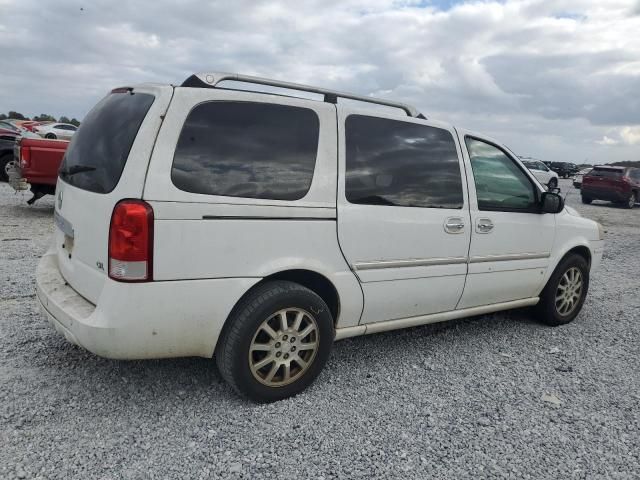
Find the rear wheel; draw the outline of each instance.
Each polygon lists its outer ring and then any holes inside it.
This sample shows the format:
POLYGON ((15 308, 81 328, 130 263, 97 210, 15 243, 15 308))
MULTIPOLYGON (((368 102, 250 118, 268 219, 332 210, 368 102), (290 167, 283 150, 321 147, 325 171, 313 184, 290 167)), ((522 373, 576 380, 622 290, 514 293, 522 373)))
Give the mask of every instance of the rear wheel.
POLYGON ((540 300, 535 309, 539 320, 548 325, 555 326, 566 324, 572 321, 579 313, 585 300, 589 284, 589 266, 584 257, 576 254, 568 254, 560 263, 552 275, 540 296, 540 300))
POLYGON ((634 208, 635 204, 638 200, 638 196, 637 192, 631 192, 630 196, 624 204, 626 208, 630 209, 634 208))
POLYGON ((11 154, 7 154, 0 157, 0 181, 7 182, 9 179, 9 172, 15 164, 14 156, 11 154))
POLYGON ((592 203, 592 199, 583 195, 581 197, 583 205, 584 204, 590 204, 592 203))
POLYGON ((245 296, 233 310, 219 340, 215 355, 217 364, 223 378, 240 394, 258 402, 270 402, 296 395, 312 383, 321 371, 328 358, 334 338, 333 318, 326 303, 314 292, 296 283, 284 281, 272 281, 259 286, 245 296))

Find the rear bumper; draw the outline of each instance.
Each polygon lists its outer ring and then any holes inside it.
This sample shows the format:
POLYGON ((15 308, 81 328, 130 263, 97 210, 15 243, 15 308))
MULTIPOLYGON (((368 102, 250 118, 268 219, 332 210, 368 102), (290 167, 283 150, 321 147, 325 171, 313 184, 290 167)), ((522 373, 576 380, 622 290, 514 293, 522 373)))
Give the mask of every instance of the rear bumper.
POLYGON ((611 189, 607 189, 593 188, 588 186, 583 183, 581 189, 581 194, 586 197, 596 200, 604 200, 609 201, 620 202, 624 201, 628 199, 631 191, 626 191, 611 189))
POLYGON ((59 270, 56 252, 52 250, 43 256, 38 266, 36 276, 36 295, 41 311, 54 328, 69 341, 103 357, 118 359, 143 359, 191 356, 211 357, 223 325, 235 303, 260 278, 244 278, 176 281, 129 284, 106 280, 96 306, 85 299, 66 283, 59 270))

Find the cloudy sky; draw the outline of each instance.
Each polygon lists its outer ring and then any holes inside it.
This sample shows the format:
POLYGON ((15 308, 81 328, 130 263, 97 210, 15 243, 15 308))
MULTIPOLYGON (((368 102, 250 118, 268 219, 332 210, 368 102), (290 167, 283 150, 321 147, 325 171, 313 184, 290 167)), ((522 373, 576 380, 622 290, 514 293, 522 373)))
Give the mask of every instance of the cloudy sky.
POLYGON ((640 0, 524 0, 518 1, 392 0, 226 1, 180 0, 119 1, 93 0, 0 0, 0 112, 15 110, 28 115, 43 113, 81 117, 112 87, 146 81, 180 83, 193 72, 218 70, 246 73, 396 99, 415 104, 427 115, 492 135, 508 144, 515 152, 544 159, 596 163, 640 159, 640 0))

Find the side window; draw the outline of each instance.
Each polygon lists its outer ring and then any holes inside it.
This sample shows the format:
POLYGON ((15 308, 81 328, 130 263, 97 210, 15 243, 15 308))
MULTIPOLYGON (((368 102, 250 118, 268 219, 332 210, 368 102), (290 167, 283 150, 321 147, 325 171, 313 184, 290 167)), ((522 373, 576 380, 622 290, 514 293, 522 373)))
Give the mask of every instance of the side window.
POLYGON ((213 101, 197 105, 188 115, 180 135, 174 156, 171 177, 175 187, 188 192, 212 195, 279 200, 296 200, 305 196, 311 186, 317 155, 319 135, 319 118, 313 110, 297 107, 263 103, 220 101, 213 101))
POLYGON ((347 200, 351 203, 358 204, 460 209, 463 205, 463 193, 459 159, 453 136, 446 130, 419 124, 362 115, 349 115, 345 122, 346 145, 346 179, 345 191, 347 200))
POLYGON ((490 144, 467 136, 466 141, 475 182, 479 210, 516 211, 521 210, 530 211, 536 207, 536 195, 533 183, 509 156, 498 148, 490 144))

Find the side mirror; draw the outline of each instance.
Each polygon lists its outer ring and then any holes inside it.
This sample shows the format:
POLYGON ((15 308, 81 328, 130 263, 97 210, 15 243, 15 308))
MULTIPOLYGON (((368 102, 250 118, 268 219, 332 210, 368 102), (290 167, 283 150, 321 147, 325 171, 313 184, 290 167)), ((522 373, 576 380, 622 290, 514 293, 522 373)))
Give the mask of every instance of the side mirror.
POLYGON ((554 213, 552 214, 560 213, 564 208, 564 201, 562 197, 556 193, 548 192, 543 192, 541 199, 541 213, 554 213))

